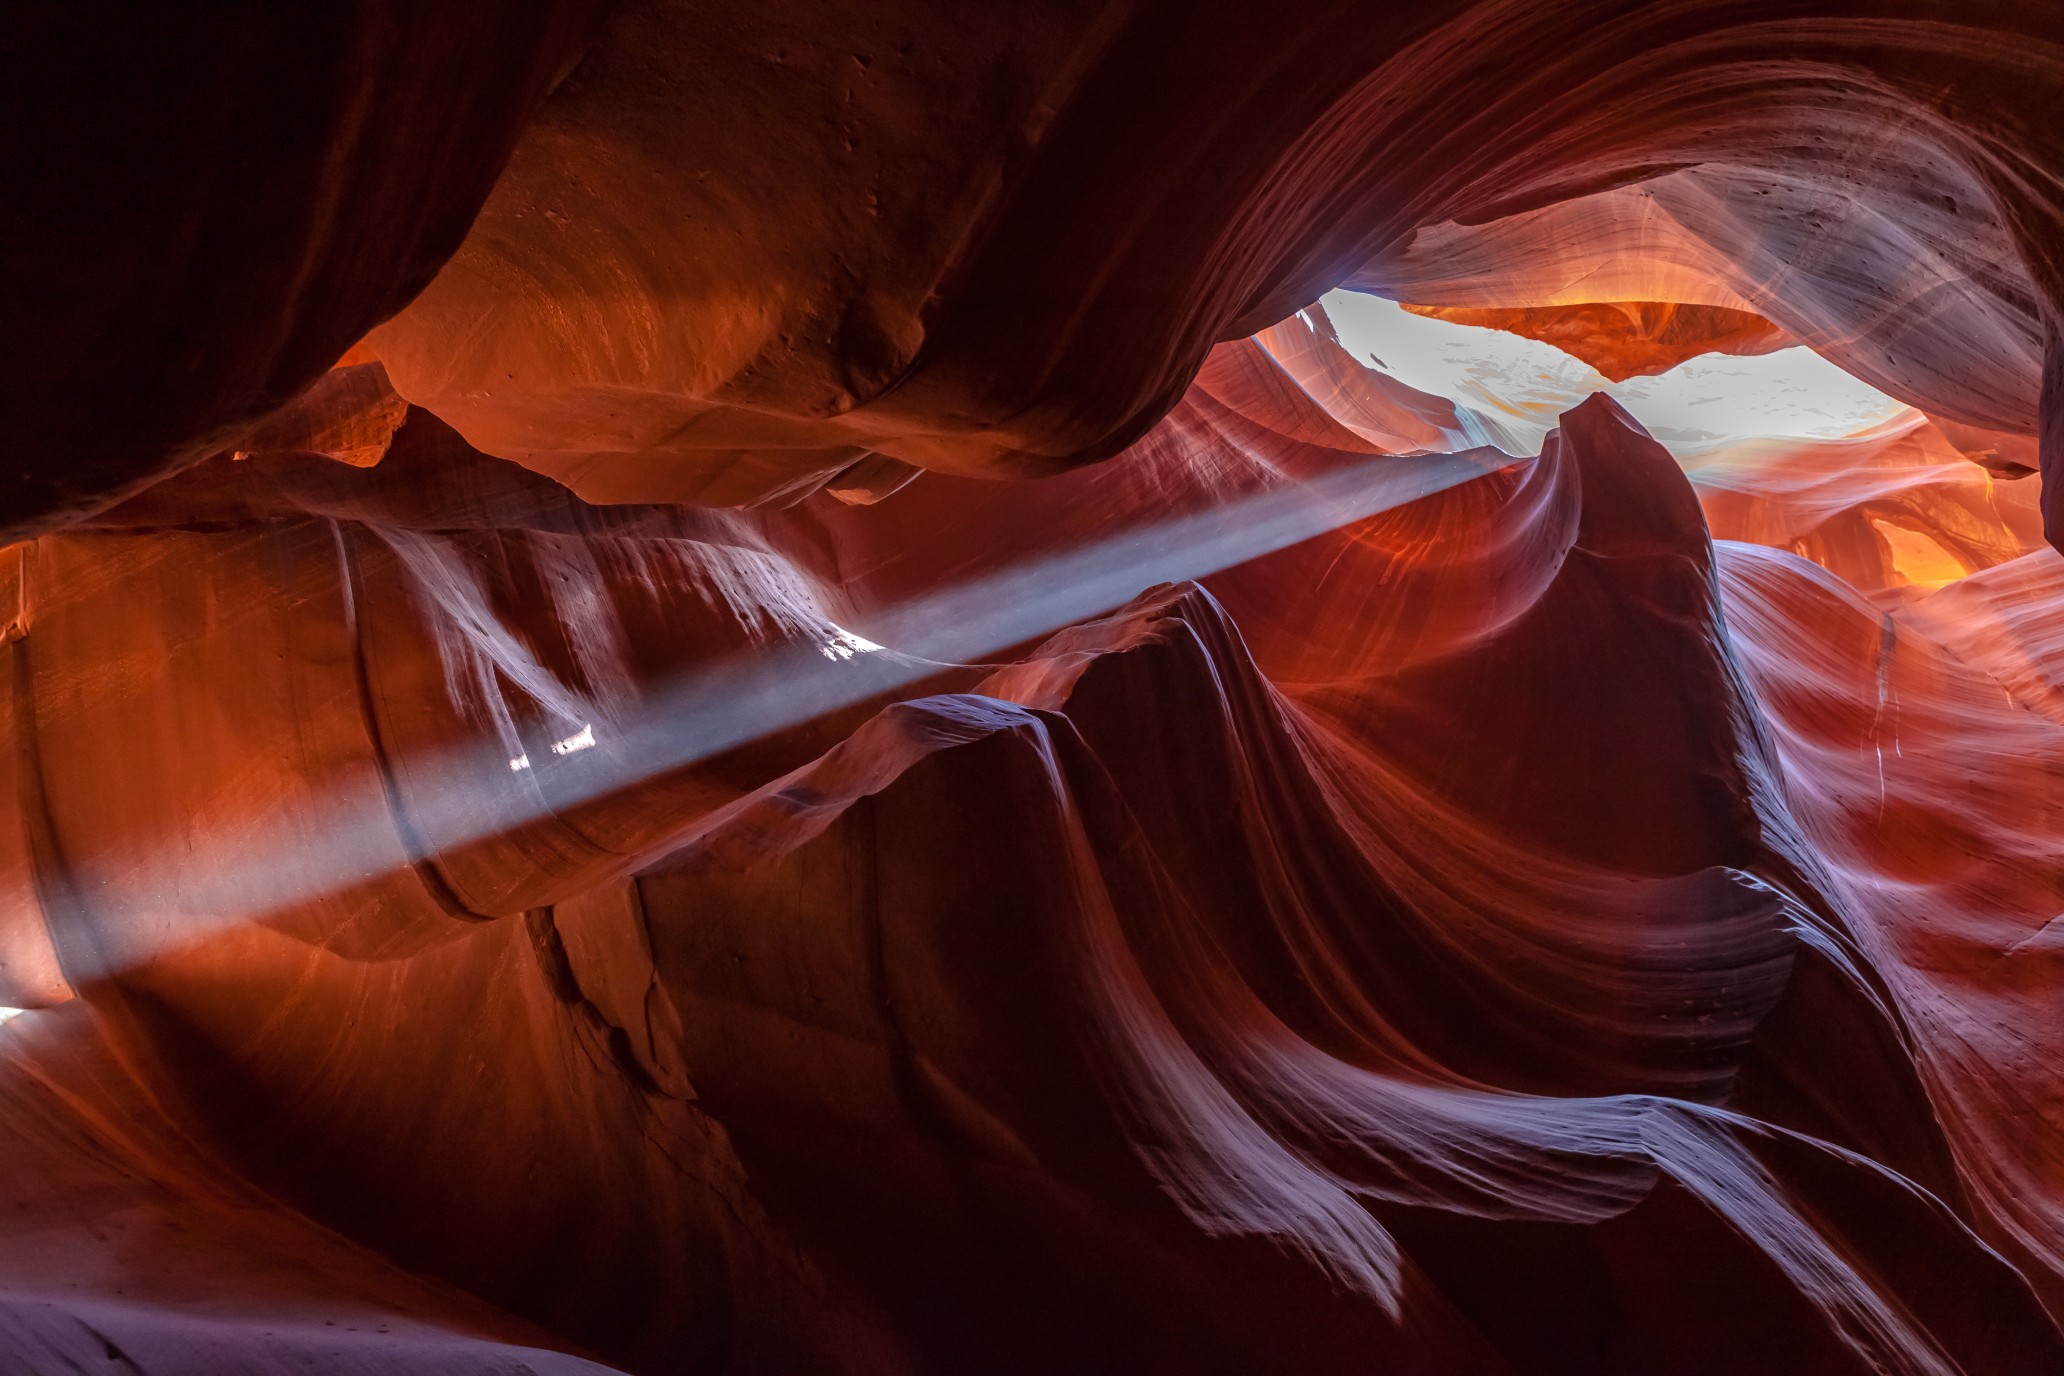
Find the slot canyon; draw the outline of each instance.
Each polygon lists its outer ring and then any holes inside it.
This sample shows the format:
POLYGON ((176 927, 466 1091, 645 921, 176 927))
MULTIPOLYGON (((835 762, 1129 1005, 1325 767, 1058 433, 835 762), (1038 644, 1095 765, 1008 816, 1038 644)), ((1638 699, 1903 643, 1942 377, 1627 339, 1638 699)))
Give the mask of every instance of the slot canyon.
POLYGON ((2064 32, 2057 0, 338 0, 18 1, 3 12, 0 497, 0 1374, 575 1376, 2055 1376, 2064 1366, 2064 32))

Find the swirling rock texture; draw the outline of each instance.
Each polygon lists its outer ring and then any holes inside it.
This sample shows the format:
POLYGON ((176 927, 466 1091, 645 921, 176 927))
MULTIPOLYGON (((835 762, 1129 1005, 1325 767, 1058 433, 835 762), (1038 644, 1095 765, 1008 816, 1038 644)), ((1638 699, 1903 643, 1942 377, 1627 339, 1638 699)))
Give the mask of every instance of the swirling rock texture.
POLYGON ((0 556, 0 887, 0 1044, 0 1370, 29 1372, 1740 1373, 2013 1376, 2064 1370, 2064 657, 2064 561, 2054 549, 2064 426, 2064 11, 2038 1, 1600 0, 1372 5, 700 3, 293 7, 256 1, 153 15, 31 5, 9 14, 7 383, 13 432, 0 556), (1806 344, 1914 408, 1855 436, 1668 451, 1604 395, 1570 408, 1537 456, 1506 448, 1498 419, 1356 361, 1310 302, 1340 283, 1557 342, 1630 375, 1700 352, 1806 344))

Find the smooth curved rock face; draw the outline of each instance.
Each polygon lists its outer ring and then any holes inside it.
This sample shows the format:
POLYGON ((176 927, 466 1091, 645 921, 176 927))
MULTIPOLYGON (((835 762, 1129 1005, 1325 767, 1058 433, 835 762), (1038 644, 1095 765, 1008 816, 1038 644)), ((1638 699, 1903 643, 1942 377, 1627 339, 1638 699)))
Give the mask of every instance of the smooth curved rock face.
POLYGON ((1668 454, 1603 397, 1570 412, 1542 456, 1213 574, 1149 592, 989 668, 915 665, 895 689, 715 756, 659 755, 636 723, 705 666, 800 649, 830 682, 893 653, 862 638, 922 592, 981 575, 986 552, 1140 538, 1151 511, 1222 509, 1374 459, 1250 345, 1223 351, 1179 412, 1118 463, 1026 487, 928 475, 871 505, 821 495, 780 513, 585 505, 415 412, 371 470, 308 454, 213 460, 26 554, 27 630, 7 647, 17 739, 8 950, 44 945, 70 987, 10 993, 45 1005, 1 1031, 10 1195, 49 1223, 0 1246, 15 1351, 72 1354, 101 1338, 172 1371, 349 1359, 371 1370, 478 1370, 575 1351, 622 1369, 1359 1371, 1372 1359, 1445 1371, 2044 1371, 2064 1354, 2041 1298, 2059 1295, 2045 999, 2059 724, 2019 705, 2056 673, 2027 610, 1951 652, 1937 623, 1975 626, 1976 578, 1882 614, 1823 568, 1760 546, 1710 544, 1697 493, 1668 454), (916 565, 906 522, 957 535, 916 565), (87 1150, 107 1180, 53 1164, 87 1150), (109 1251, 115 1221, 151 1245, 109 1251))
POLYGON ((375 359, 362 362, 340 363, 287 406, 241 436, 236 458, 293 453, 318 453, 356 467, 371 467, 381 460, 406 416, 408 405, 390 387, 384 368, 375 359))
POLYGON ((34 101, 91 109, 62 136, 116 153, 38 169, 10 255, 43 275, 8 309, 24 440, 16 528, 68 520, 0 554, 0 1369, 177 1372, 1484 1373, 1488 1376, 2044 1376, 2064 1367, 2064 771, 2064 559, 2042 541, 2058 502, 2062 17, 2049 3, 1488 3, 999 7, 628 0, 476 14, 356 6, 316 22, 261 4, 185 21, 26 16, 34 101), (1341 283, 1582 345, 1617 368, 1795 338, 1917 407, 1856 435, 1667 449, 1605 395, 1571 406, 1534 458, 1508 452, 1500 397, 1434 397, 1352 357, 1313 298, 1341 283))
POLYGON ((1756 440, 1712 447, 1683 463, 1696 487, 1714 537, 1772 546, 1806 557, 1862 592, 1906 587, 1929 589, 2017 559, 2044 545, 2036 485, 2023 476, 2003 479, 1948 440, 1948 429, 1912 411, 1886 424, 1839 440, 1756 440))

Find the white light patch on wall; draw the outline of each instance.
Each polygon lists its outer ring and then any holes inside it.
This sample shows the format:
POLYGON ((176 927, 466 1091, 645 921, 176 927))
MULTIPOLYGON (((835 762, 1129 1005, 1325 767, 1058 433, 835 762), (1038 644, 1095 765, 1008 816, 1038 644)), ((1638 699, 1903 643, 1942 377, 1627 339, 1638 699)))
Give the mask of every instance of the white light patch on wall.
POLYGON ((584 724, 580 731, 552 744, 550 748, 555 755, 564 756, 593 748, 596 743, 592 724, 584 724))
MULTIPOLYGON (((592 748, 597 745, 592 724, 584 724, 579 731, 551 744, 550 749, 554 755, 565 756, 592 748)), ((532 768, 532 762, 525 752, 508 760, 510 772, 522 772, 532 768)))
POLYGON ((857 654, 869 654, 881 651, 884 647, 842 628, 837 628, 834 636, 821 647, 821 653, 829 660, 850 660, 857 654))
POLYGON ((1499 415, 1533 453, 1562 413, 1597 391, 1608 393, 1678 456, 1749 438, 1837 438, 1863 432, 1904 415, 1905 405, 1801 346, 1750 357, 1702 354, 1661 375, 1613 383, 1587 364, 1545 343, 1502 331, 1414 315, 1389 299, 1335 290, 1322 303, 1348 353, 1413 387, 1499 415))

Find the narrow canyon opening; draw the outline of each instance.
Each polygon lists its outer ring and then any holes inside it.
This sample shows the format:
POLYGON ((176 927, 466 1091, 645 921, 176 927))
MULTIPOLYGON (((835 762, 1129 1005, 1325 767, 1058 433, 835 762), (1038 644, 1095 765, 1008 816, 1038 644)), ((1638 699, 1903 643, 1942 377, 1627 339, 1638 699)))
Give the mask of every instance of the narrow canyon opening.
POLYGON ((1484 443, 1514 455, 1535 455, 1563 413, 1593 393, 1609 396, 1671 453, 1692 483, 1714 538, 1770 545, 1820 564, 1859 591, 1931 590, 2046 549, 2031 444, 1938 420, 1853 376, 1760 318, 1739 310, 1660 303, 1586 303, 1544 308, 1411 307, 1357 292, 1334 291, 1296 321, 1398 383, 1456 404, 1460 443, 1484 443))

